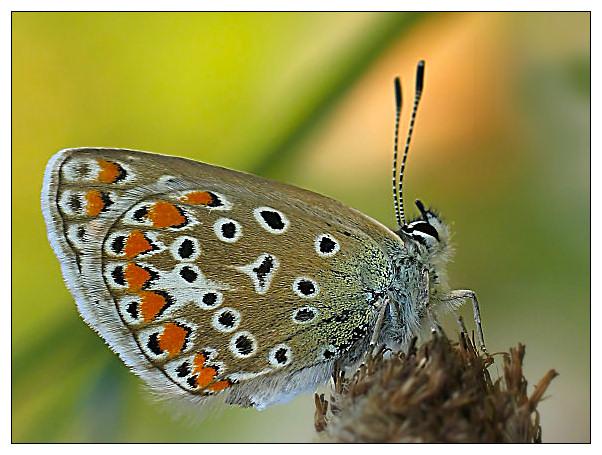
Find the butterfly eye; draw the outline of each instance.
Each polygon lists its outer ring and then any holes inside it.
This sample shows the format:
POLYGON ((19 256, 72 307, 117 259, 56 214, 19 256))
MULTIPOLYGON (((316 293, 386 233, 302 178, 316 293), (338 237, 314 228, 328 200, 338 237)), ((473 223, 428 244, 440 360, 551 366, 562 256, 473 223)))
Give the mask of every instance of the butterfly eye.
POLYGON ((427 235, 433 237, 438 240, 439 240, 439 236, 437 230, 430 224, 426 222, 418 222, 413 225, 415 235, 416 234, 419 233, 425 235, 427 235))
POLYGON ((439 234, 435 227, 425 221, 416 221, 402 227, 402 231, 407 235, 418 242, 426 246, 429 246, 440 241, 439 234))

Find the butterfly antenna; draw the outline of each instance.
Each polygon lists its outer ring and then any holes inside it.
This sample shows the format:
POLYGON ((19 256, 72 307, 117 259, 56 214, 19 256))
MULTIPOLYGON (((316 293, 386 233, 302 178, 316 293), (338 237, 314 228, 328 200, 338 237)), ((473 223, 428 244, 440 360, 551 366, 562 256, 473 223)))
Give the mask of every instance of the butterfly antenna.
POLYGON ((399 77, 396 77, 394 81, 395 97, 396 109, 395 122, 394 145, 393 170, 392 175, 392 188, 394 200, 394 208, 397 221, 399 227, 402 228, 402 220, 399 209, 399 197, 397 191, 397 177, 396 173, 397 171, 398 149, 398 141, 400 117, 402 104, 402 96, 401 85, 399 77))
POLYGON ((404 152, 402 159, 399 177, 399 189, 398 187, 399 199, 398 208, 399 212, 397 216, 398 222, 401 218, 405 226, 406 222, 403 203, 403 178, 405 166, 414 126, 418 105, 420 101, 424 85, 424 76, 425 64, 424 60, 420 60, 417 66, 416 75, 416 89, 414 103, 407 137, 404 152))

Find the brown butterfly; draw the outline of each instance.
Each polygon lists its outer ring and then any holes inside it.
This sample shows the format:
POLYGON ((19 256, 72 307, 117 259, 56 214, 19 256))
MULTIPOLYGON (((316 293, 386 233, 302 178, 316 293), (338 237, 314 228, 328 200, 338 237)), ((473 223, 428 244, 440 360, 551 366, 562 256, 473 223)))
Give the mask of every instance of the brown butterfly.
MULTIPOLYGON (((74 296, 82 317, 139 376, 158 392, 203 401, 209 396, 221 396, 229 403, 262 408, 313 390, 327 379, 335 367, 356 364, 371 344, 403 345, 417 332, 437 307, 454 307, 471 297, 482 343, 478 308, 473 291, 449 291, 445 282, 444 266, 449 257, 448 228, 435 213, 417 202, 422 217, 407 223, 393 181, 399 228, 396 233, 373 219, 334 200, 294 186, 239 172, 181 158, 123 149, 76 148, 59 151, 47 165, 41 200, 50 242, 60 262, 65 282, 74 296)), ((421 61, 418 74, 417 101, 421 93, 424 65, 421 61)), ((399 177, 399 196, 408 142, 409 135, 399 177)), ((401 103, 400 87, 397 79, 398 111, 401 103)))

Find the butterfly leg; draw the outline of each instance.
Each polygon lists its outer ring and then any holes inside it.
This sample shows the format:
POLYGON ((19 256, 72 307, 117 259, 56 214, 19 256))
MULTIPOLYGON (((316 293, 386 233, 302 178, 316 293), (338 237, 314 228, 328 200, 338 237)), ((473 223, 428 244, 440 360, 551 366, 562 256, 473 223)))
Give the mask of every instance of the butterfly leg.
POLYGON ((387 307, 389 307, 390 301, 388 298, 383 299, 381 307, 378 314, 373 333, 371 338, 370 345, 371 351, 373 347, 376 346, 378 338, 379 337, 383 322, 386 312, 387 307))
POLYGON ((388 308, 390 304, 390 300, 386 297, 382 302, 370 341, 370 343, 364 355, 364 363, 366 363, 372 356, 375 351, 382 326, 386 312, 387 306, 388 308))
MULTIPOLYGON (((446 301, 464 300, 470 298, 472 302, 473 308, 473 315, 477 328, 477 334, 481 350, 485 353, 487 353, 486 346, 485 348, 484 338, 481 321, 480 312, 478 301, 474 292, 470 290, 454 290, 449 292, 443 300, 446 301)), ((458 318, 457 314, 456 316, 457 320, 458 318)))
POLYGON ((467 333, 466 326, 465 328, 464 322, 462 318, 455 309, 452 309, 452 311, 461 330, 461 332, 466 333, 467 333))
POLYGON ((391 315, 393 322, 393 326, 399 326, 401 323, 399 308, 396 302, 392 300, 389 300, 389 306, 391 315))
POLYGON ((427 316, 428 316, 431 328, 431 332, 441 332, 442 328, 436 319, 431 309, 430 302, 430 283, 429 274, 428 270, 423 270, 422 275, 422 281, 421 292, 419 297, 419 301, 422 307, 426 309, 427 316))

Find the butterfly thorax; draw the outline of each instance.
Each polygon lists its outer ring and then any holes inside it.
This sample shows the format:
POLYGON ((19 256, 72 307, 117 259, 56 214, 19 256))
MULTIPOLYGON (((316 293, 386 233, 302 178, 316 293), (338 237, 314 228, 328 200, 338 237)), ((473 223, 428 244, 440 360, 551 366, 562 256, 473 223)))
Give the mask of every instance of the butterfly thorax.
POLYGON ((448 291, 446 265, 452 254, 449 238, 450 234, 448 226, 433 211, 425 211, 422 218, 411 221, 395 233, 399 236, 399 242, 388 244, 387 256, 391 258, 392 271, 386 292, 382 294, 398 311, 390 310, 383 324, 382 342, 405 345, 411 337, 419 333, 422 329, 428 305, 434 310, 438 307, 444 295, 448 291))

